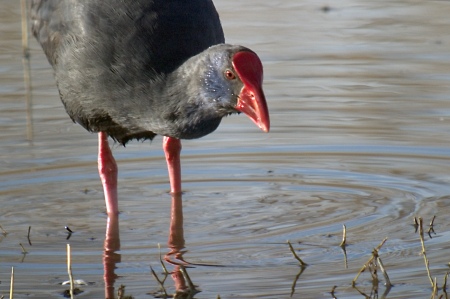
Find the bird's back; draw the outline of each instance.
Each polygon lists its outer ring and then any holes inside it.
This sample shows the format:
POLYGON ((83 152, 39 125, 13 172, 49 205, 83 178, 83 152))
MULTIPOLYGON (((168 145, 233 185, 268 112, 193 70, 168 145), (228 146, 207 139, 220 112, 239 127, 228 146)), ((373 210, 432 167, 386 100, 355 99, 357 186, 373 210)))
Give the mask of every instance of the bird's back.
POLYGON ((32 9, 32 30, 54 69, 62 101, 72 119, 91 131, 107 131, 113 137, 123 143, 132 138, 151 138, 156 134, 139 125, 139 120, 132 117, 133 109, 139 109, 139 105, 133 105, 133 95, 136 87, 145 82, 157 81, 180 66, 186 60, 213 45, 224 42, 224 36, 217 12, 210 0, 128 0, 124 1, 104 0, 33 0, 32 9))

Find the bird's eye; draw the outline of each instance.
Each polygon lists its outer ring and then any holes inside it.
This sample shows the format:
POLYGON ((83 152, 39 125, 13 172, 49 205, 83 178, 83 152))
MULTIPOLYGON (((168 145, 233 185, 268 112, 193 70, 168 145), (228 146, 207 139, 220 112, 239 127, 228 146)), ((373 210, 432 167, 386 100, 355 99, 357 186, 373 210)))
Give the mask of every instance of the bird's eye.
POLYGON ((224 74, 226 78, 226 79, 230 80, 234 80, 236 77, 235 75, 231 70, 227 69, 224 73, 224 74))

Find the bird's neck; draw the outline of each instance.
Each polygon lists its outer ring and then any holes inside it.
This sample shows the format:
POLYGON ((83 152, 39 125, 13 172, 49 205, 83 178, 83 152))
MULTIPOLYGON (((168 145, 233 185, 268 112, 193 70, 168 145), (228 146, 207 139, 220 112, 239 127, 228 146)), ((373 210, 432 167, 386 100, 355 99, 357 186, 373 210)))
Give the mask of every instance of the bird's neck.
POLYGON ((220 123, 222 117, 230 113, 229 111, 225 112, 218 108, 213 95, 208 90, 205 80, 205 74, 208 68, 207 57, 203 57, 200 53, 199 55, 192 57, 171 73, 165 75, 155 81, 151 90, 152 94, 151 97, 159 107, 157 119, 162 124, 158 134, 168 136, 184 139, 192 139, 202 137, 214 131, 220 123))

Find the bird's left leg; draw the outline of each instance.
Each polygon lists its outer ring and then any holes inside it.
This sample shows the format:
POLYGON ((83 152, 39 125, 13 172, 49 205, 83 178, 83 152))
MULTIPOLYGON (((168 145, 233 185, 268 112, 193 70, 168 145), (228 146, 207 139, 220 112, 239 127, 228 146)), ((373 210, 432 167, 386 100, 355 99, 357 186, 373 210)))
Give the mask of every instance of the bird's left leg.
POLYGON ((98 168, 104 191, 105 200, 108 217, 117 216, 119 212, 118 209, 117 182, 118 172, 118 168, 115 160, 110 149, 108 141, 108 136, 106 132, 99 132, 98 136, 99 140, 98 159, 98 168))
POLYGON ((163 146, 167 163, 169 175, 171 190, 171 194, 181 194, 181 167, 180 162, 181 142, 179 139, 171 137, 164 137, 163 146))

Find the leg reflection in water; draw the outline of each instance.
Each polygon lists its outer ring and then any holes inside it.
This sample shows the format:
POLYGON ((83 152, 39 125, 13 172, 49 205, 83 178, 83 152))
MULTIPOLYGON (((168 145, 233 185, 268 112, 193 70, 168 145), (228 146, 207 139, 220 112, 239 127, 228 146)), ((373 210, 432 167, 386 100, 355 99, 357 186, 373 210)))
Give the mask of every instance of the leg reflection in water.
POLYGON ((115 295, 115 291, 114 284, 118 276, 115 274, 116 264, 121 262, 121 255, 116 252, 120 250, 119 225, 118 215, 116 215, 108 218, 107 222, 106 235, 104 245, 104 251, 103 258, 104 272, 105 294, 105 299, 114 299, 116 294, 115 295))
MULTIPOLYGON (((188 276, 186 268, 189 264, 183 258, 185 245, 183 223, 182 195, 179 193, 172 195, 171 214, 171 218, 169 230, 168 245, 170 251, 165 255, 164 260, 169 263, 175 266, 173 270, 170 274, 174 282, 175 291, 173 298, 189 298, 199 292, 188 276)), ((107 224, 103 260, 104 269, 105 299, 111 299, 115 298, 116 294, 114 285, 118 276, 115 274, 116 264, 121 262, 121 255, 116 252, 120 250, 119 225, 118 216, 109 216, 107 224)), ((161 292, 166 293, 164 284, 165 278, 161 281, 156 277, 161 286, 161 292)))

